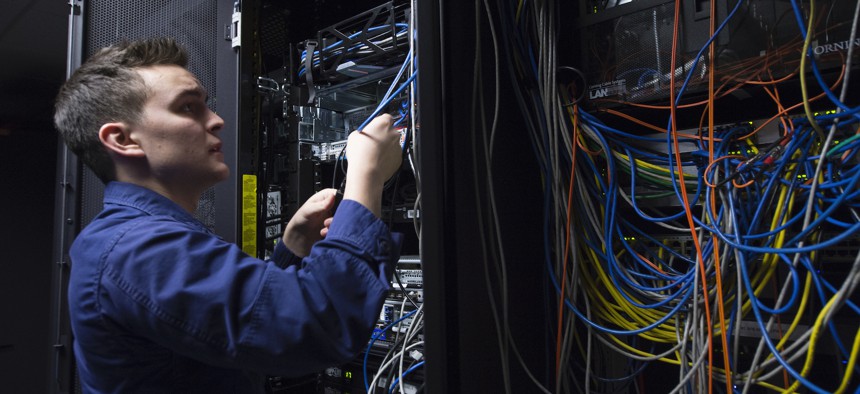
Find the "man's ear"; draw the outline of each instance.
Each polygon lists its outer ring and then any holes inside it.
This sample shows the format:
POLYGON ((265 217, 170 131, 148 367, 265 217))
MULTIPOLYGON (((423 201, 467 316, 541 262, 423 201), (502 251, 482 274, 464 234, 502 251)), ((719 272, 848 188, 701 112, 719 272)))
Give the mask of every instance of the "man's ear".
POLYGON ((131 130, 128 124, 121 122, 115 122, 103 124, 99 131, 99 138, 101 142, 107 149, 115 154, 126 157, 144 157, 145 154, 140 145, 130 137, 131 130))

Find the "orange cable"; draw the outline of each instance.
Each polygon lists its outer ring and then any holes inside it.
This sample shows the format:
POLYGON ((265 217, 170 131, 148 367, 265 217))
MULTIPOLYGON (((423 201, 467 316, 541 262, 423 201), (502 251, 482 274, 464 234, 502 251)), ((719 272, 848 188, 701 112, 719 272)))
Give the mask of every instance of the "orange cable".
MULTIPOLYGON (((570 179, 567 209, 565 246, 563 266, 563 270, 561 278, 561 286, 558 310, 557 339, 556 352, 556 376, 560 376, 560 358, 562 338, 562 330, 564 311, 565 288, 570 242, 570 224, 571 220, 573 189, 575 173, 576 147, 572 147, 570 179)), ((577 106, 573 106, 573 124, 572 131, 574 140, 577 140, 577 125, 578 117, 577 106)))
POLYGON ((666 132, 665 128, 654 125, 641 120, 634 117, 626 114, 619 111, 614 110, 610 108, 605 108, 607 109, 602 109, 602 112, 620 117, 655 131, 664 133, 666 132))
POLYGON ((644 262, 662 274, 667 275, 669 274, 665 272, 660 267, 656 265, 647 258, 640 253, 636 252, 636 255, 644 262))
MULTIPOLYGON (((773 93, 771 94, 770 90, 765 86, 762 88, 773 98, 778 110, 781 112, 785 109, 782 104, 777 85, 773 85, 773 93)), ((793 133, 794 127, 792 119, 789 117, 784 116, 779 118, 786 136, 790 134, 788 133, 793 133)), ((772 74, 768 68, 768 74, 772 79, 772 74)))
MULTIPOLYGON (((726 393, 732 393, 731 365, 729 362, 729 357, 727 331, 725 322, 724 303, 722 284, 721 270, 718 240, 716 237, 712 237, 717 297, 717 306, 719 318, 719 324, 721 331, 720 337, 723 349, 723 358, 726 381, 726 393)), ((708 99, 709 151, 709 160, 712 161, 714 157, 714 144, 715 122, 714 118, 715 108, 714 88, 715 80, 715 68, 714 64, 715 50, 715 46, 712 41, 709 47, 709 76, 708 99)), ((716 1, 710 1, 710 37, 715 36, 716 10, 716 1)), ((716 189, 710 189, 711 197, 710 201, 712 212, 716 212, 716 189)), ((691 229, 693 228, 691 215, 690 213, 691 229)), ((709 331, 714 330, 709 324, 709 331)))
POLYGON ((582 150, 586 153, 591 156, 595 156, 598 155, 603 152, 602 146, 599 150, 593 151, 587 148, 582 142, 579 138, 576 138, 576 145, 582 150))
POLYGON ((716 188, 718 185, 711 184, 708 180, 708 176, 713 169, 713 166, 724 160, 733 158, 740 159, 746 159, 746 157, 739 155, 726 155, 712 160, 710 164, 706 167, 703 173, 703 183, 710 188, 716 188))
POLYGON ((743 184, 738 184, 736 180, 732 180, 732 183, 734 187, 738 189, 742 189, 748 187, 754 183, 756 181, 753 179, 743 184))
MULTIPOLYGON (((667 132, 666 128, 659 127, 654 125, 635 118, 631 116, 621 112, 607 108, 608 109, 602 109, 601 111, 611 115, 615 115, 628 120, 652 130, 662 133, 666 133, 667 132)), ((700 136, 691 134, 678 133, 679 136, 700 140, 704 138, 700 136)), ((717 138, 715 141, 720 141, 722 140, 717 138)))
MULTIPOLYGON (((737 139, 745 139, 750 137, 756 134, 763 128, 778 117, 788 114, 791 111, 803 105, 803 102, 801 102, 796 104, 782 110, 772 117, 770 118, 748 134, 740 137, 737 139)), ((841 73, 838 79, 834 83, 831 87, 831 90, 835 88, 841 82, 845 72, 845 66, 843 65, 841 73)), ((824 97, 827 94, 823 92, 818 95, 813 97, 808 100, 810 102, 816 101, 824 97)))
MULTIPOLYGON (((798 70, 794 70, 794 71, 779 79, 766 81, 760 81, 762 80, 756 81, 751 80, 745 82, 752 85, 775 85, 782 82, 789 80, 796 76, 798 70)), ((768 71, 770 73, 769 68, 768 71)))
POLYGON ((709 297, 707 287, 707 280, 702 252, 698 237, 695 230, 695 225, 689 205, 683 171, 681 164, 680 152, 678 138, 675 133, 677 129, 675 90, 675 72, 677 61, 677 53, 680 17, 680 0, 675 0, 672 47, 671 59, 670 96, 670 114, 671 118, 670 131, 673 141, 674 149, 680 180, 680 188, 685 211, 696 250, 699 263, 702 280, 703 299, 706 312, 706 321, 708 329, 708 336, 710 345, 708 351, 708 393, 713 394, 713 333, 710 315, 709 297))

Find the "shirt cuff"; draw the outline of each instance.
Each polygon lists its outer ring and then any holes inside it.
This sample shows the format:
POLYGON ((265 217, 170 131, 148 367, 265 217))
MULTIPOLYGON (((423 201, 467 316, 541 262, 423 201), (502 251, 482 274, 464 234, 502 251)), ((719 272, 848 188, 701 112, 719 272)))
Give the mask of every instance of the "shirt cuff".
POLYGON ((400 243, 393 238, 386 224, 361 204, 353 200, 343 200, 338 207, 326 238, 331 240, 343 239, 365 251, 376 260, 382 262, 390 262, 399 256, 400 248, 400 243))
POLYGON ((279 267, 283 269, 288 267, 292 265, 297 265, 303 260, 297 256, 291 251, 283 244, 282 240, 278 240, 273 251, 271 259, 272 262, 279 267))

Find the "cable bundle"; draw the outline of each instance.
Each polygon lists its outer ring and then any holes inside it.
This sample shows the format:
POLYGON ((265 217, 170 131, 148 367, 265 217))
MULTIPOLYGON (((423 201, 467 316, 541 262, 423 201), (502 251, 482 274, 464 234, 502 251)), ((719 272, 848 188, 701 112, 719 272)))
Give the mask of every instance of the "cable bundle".
MULTIPOLYGON (((360 60, 366 57, 377 54, 381 51, 393 50, 398 43, 403 44, 408 41, 409 24, 405 23, 394 23, 396 30, 392 33, 391 26, 372 26, 365 29, 351 33, 347 36, 349 45, 355 39, 366 36, 357 42, 345 48, 344 40, 338 40, 326 46, 320 50, 313 50, 311 57, 311 63, 315 69, 320 66, 320 53, 325 53, 327 58, 337 57, 343 63, 349 60, 360 60)), ((307 50, 303 50, 301 54, 298 76, 302 76, 306 73, 307 50)))
MULTIPOLYGON (((845 104, 854 48, 848 51, 839 80, 826 84, 810 52, 811 27, 816 18, 812 1, 804 11, 794 2, 804 50, 797 57, 803 100, 789 104, 780 96, 779 85, 791 78, 769 79, 768 62, 722 74, 715 69, 713 40, 734 16, 742 3, 734 3, 726 20, 711 24, 711 37, 685 70, 702 70, 694 62, 707 62, 708 100, 687 107, 703 106, 701 127, 688 133, 677 130, 677 113, 693 72, 670 78, 670 104, 653 109, 666 110, 667 126, 656 126, 629 117, 620 110, 607 110, 599 117, 581 108, 581 99, 557 82, 556 43, 559 31, 558 3, 546 1, 508 3, 494 7, 476 0, 477 30, 476 45, 480 45, 481 23, 491 32, 494 59, 475 59, 475 157, 487 160, 475 163, 476 194, 488 208, 479 214, 490 298, 508 391, 512 356, 542 392, 609 392, 629 387, 640 391, 648 365, 658 361, 676 366, 678 373, 673 392, 748 392, 753 386, 776 391, 847 392, 860 388, 860 369, 856 365, 860 344, 856 288, 860 278, 860 253, 856 248, 860 226, 857 158, 860 108, 845 104), (514 230, 500 228, 495 209, 493 154, 499 106, 500 67, 511 70, 510 91, 519 106, 542 174, 544 188, 545 262, 557 299, 557 321, 546 322, 557 341, 551 352, 556 360, 554 380, 537 378, 519 356, 507 314, 505 263, 501 232, 514 230), (730 86, 760 89, 775 101, 776 113, 768 119, 717 126, 713 114, 721 110, 718 99, 730 86), (824 346, 833 348, 834 363, 825 368, 835 376, 816 376, 812 372, 824 346), (856 257, 841 263, 833 262, 830 250, 847 245, 856 257), (487 109, 481 84, 494 78, 496 100, 487 109), (637 122, 627 130, 611 127, 600 119, 612 116, 637 122), (837 110, 815 115, 809 103, 826 98, 837 110), (811 97, 805 81, 807 68, 824 93, 811 97), (483 63, 492 61, 495 75, 480 75, 483 63), (777 131, 777 135, 760 135, 765 126, 777 131), (843 274, 836 278, 827 274, 834 269, 843 274), (831 90, 842 86, 839 98, 831 90), (794 110, 803 107, 805 116, 794 110)), ((678 69, 677 49, 679 5, 676 1, 671 69, 678 69)), ((849 42, 855 42, 856 22, 849 42)))
POLYGON ((404 381, 408 375, 424 365, 423 352, 424 340, 419 334, 423 332, 423 303, 416 309, 408 313, 404 313, 407 298, 404 297, 399 318, 381 330, 375 333, 371 339, 365 352, 363 371, 366 392, 375 393, 380 385, 389 388, 388 392, 393 393, 396 389, 405 394, 404 381), (395 336, 392 346, 382 360, 375 376, 369 381, 367 370, 369 356, 374 343, 388 331, 393 331, 395 336), (404 327, 405 323, 409 323, 408 327, 404 327))

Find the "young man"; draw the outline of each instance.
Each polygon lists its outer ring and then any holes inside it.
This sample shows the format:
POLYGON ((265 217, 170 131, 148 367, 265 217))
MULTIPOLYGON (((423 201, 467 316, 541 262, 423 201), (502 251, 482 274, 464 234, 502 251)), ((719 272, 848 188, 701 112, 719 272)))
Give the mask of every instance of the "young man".
POLYGON ((363 131, 350 134, 347 150, 349 161, 344 199, 331 219, 335 190, 323 190, 312 197, 294 214, 270 262, 243 254, 237 246, 222 240, 192 216, 202 192, 229 176, 221 150, 222 119, 206 107, 207 92, 186 68, 187 53, 170 38, 118 44, 100 51, 78 69, 63 86, 56 101, 55 123, 68 145, 106 184, 103 211, 82 231, 70 249, 72 268, 69 287, 70 312, 78 371, 84 392, 250 392, 260 388, 262 374, 299 376, 352 360, 366 345, 388 288, 389 273, 398 258, 400 242, 379 219, 383 184, 398 169, 401 159, 398 133, 391 129, 391 116, 378 116, 363 131))

